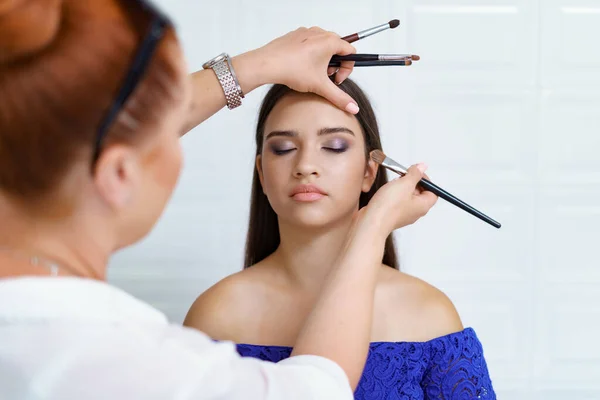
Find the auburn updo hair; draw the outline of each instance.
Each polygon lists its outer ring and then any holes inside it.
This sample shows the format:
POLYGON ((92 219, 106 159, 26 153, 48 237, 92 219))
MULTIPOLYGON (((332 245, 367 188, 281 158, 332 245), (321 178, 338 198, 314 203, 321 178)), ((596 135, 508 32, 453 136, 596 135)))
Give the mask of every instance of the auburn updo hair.
MULTIPOLYGON (((130 0, 0 0, 0 193, 24 204, 35 206, 53 193, 67 172, 76 162, 91 161, 96 133, 100 122, 119 90, 136 50, 146 31, 146 14, 130 0)), ((169 29, 159 45, 144 76, 110 129, 105 143, 125 142, 132 143, 141 139, 140 128, 162 117, 165 106, 181 95, 181 89, 186 75, 182 66, 180 49, 173 28, 169 29)))

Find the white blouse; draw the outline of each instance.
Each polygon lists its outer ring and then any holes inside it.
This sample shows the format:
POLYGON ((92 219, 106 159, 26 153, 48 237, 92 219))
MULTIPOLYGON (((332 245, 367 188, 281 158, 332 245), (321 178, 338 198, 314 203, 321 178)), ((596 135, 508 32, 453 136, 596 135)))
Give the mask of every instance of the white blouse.
POLYGON ((155 399, 240 399, 249 400, 270 399, 321 399, 325 400, 354 399, 346 374, 335 362, 317 356, 295 356, 276 364, 239 356, 232 342, 217 343, 201 332, 169 323, 164 314, 107 283, 77 278, 26 277, 0 280, 0 399, 112 400, 155 399))

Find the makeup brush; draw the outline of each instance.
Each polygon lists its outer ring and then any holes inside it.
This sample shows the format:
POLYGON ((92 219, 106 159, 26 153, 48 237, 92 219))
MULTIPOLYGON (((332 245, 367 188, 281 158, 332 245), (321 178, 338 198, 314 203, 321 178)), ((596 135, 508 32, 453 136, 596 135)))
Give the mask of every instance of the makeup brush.
MULTIPOLYGON (((376 61, 356 61, 354 65, 356 67, 384 66, 410 66, 413 62, 409 59, 402 60, 398 60, 376 61)), ((337 62, 330 62, 328 66, 331 67, 341 67, 341 62, 337 62)))
POLYGON ((418 61, 421 58, 417 55, 405 54, 362 54, 351 54, 342 56, 340 55, 336 55, 332 56, 331 60, 332 62, 353 61, 385 61, 410 60, 418 61))
MULTIPOLYGON (((419 185, 422 189, 429 191, 433 193, 454 205, 482 220, 496 228, 500 228, 501 224, 446 191, 428 180, 424 178, 420 180, 419 185)), ((385 155, 381 150, 375 150, 371 152, 370 157, 373 161, 386 168, 397 173, 402 176, 406 174, 408 169, 385 155)))
POLYGON ((385 24, 379 25, 369 29, 365 30, 343 37, 342 39, 347 41, 351 43, 375 34, 388 29, 393 29, 399 26, 400 22, 398 19, 394 19, 385 24))

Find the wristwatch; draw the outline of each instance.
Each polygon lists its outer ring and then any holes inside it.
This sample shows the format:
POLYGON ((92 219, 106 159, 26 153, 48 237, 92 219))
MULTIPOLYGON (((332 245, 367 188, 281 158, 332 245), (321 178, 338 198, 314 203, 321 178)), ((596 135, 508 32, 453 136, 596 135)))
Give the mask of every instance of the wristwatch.
POLYGON ((227 105, 230 110, 235 108, 241 105, 241 100, 244 96, 236 75, 233 69, 230 56, 226 53, 223 53, 219 55, 203 64, 203 69, 213 69, 225 94, 227 105))

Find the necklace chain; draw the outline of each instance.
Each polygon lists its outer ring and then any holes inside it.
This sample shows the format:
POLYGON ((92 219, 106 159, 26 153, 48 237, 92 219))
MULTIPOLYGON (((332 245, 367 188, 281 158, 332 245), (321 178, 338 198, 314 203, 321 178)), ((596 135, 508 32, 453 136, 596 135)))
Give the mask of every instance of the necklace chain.
POLYGON ((72 275, 81 277, 81 274, 75 270, 62 264, 56 262, 47 258, 27 254, 18 250, 2 247, 0 247, 0 251, 7 253, 19 258, 23 258, 28 259, 30 265, 35 266, 40 266, 45 267, 49 270, 50 274, 54 277, 58 276, 60 271, 63 271, 67 273, 72 275))

